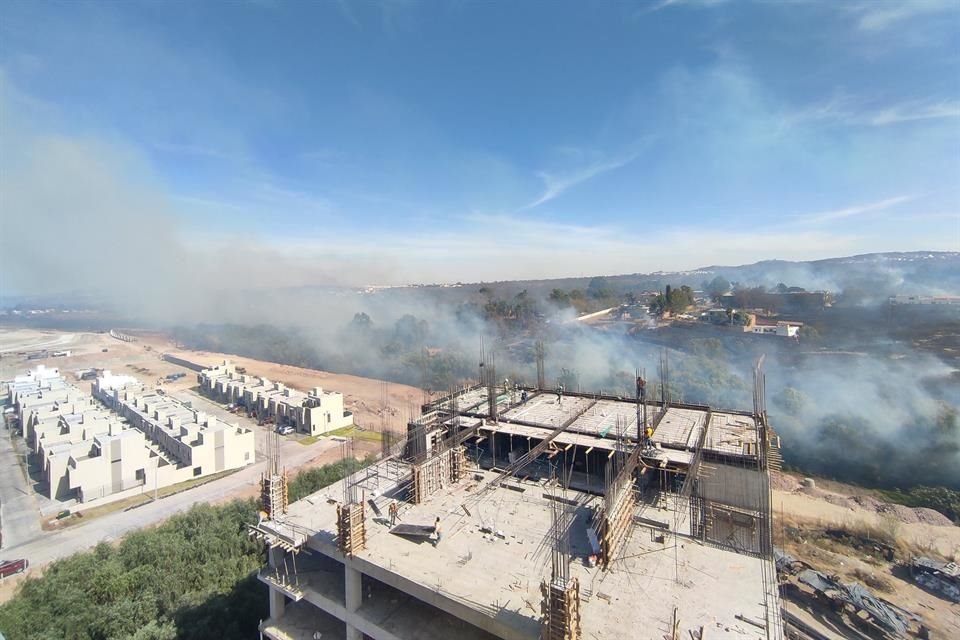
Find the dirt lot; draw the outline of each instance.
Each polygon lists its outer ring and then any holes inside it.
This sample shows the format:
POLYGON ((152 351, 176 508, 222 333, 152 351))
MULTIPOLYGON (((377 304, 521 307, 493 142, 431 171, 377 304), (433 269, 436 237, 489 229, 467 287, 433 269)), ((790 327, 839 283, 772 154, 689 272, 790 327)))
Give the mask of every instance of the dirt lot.
MULTIPOLYGON (((163 361, 151 345, 139 342, 126 342, 113 338, 107 333, 95 333, 91 332, 69 333, 46 330, 0 328, 0 380, 8 379, 40 364, 59 368, 66 378, 84 388, 85 384, 80 384, 78 372, 90 368, 109 370, 115 374, 133 376, 145 383, 154 385, 167 374, 186 372, 184 368, 163 361), (70 356, 27 360, 25 353, 44 349, 52 351, 70 351, 70 356)), ((175 383, 163 383, 164 387, 175 389, 196 385, 195 375, 188 375, 175 383)))
POLYGON ((902 544, 931 550, 946 558, 953 557, 960 558, 960 527, 954 526, 950 520, 938 512, 923 508, 913 508, 887 503, 869 495, 864 495, 860 489, 833 483, 834 490, 822 489, 820 483, 813 489, 800 487, 800 478, 781 473, 781 479, 792 479, 795 488, 788 490, 781 489, 784 480, 775 480, 774 507, 777 515, 813 521, 821 521, 827 524, 877 528, 891 531, 902 544))
MULTIPOLYGON (((214 365, 228 359, 245 368, 247 373, 283 383, 291 387, 304 391, 319 387, 344 394, 345 406, 354 413, 354 421, 357 425, 369 428, 378 428, 381 420, 382 392, 383 382, 378 380, 266 362, 224 353, 179 350, 174 343, 160 335, 140 335, 141 344, 150 346, 158 353, 168 353, 199 364, 214 365)), ((387 387, 386 420, 388 428, 405 431, 406 421, 420 413, 419 408, 424 402, 424 391, 411 386, 389 383, 387 387)))
MULTIPOLYGON (((787 552, 822 572, 839 575, 843 583, 859 582, 879 596, 904 609, 922 617, 934 638, 960 637, 960 607, 922 589, 913 583, 900 565, 914 555, 924 555, 946 559, 960 559, 960 527, 955 526, 943 515, 928 509, 913 509, 884 502, 856 487, 817 481, 815 487, 803 487, 799 476, 779 473, 774 479, 775 540, 787 552), (827 530, 842 531, 850 535, 840 539, 827 534, 827 530), (885 550, 887 543, 893 549, 894 561, 887 560, 885 550)), ((786 600, 789 610, 821 623, 824 631, 832 629, 834 637, 861 637, 854 630, 843 627, 823 611, 812 611, 795 601, 786 600)))

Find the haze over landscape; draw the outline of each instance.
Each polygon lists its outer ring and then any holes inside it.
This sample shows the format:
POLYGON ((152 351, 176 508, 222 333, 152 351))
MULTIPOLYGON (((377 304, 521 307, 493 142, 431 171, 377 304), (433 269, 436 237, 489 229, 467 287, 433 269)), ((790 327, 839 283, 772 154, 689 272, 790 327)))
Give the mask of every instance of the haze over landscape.
POLYGON ((958 7, 952 2, 863 3, 683 2, 529 5, 506 8, 477 3, 232 3, 227 21, 219 4, 196 4, 171 13, 152 3, 9 2, 0 29, 0 111, 6 151, 0 161, 7 221, 4 294, 95 287, 96 273, 120 261, 129 264, 116 278, 185 278, 195 282, 242 281, 249 286, 272 286, 279 276, 298 285, 476 281, 691 269, 710 264, 743 264, 766 258, 809 259, 880 251, 957 249, 959 191, 957 185, 960 103, 955 32, 958 7), (76 238, 72 243, 49 242, 51 236, 76 238))
POLYGON ((0 633, 7 638, 311 638, 444 640, 627 638, 710 638, 713 630, 754 638, 949 638, 960 633, 960 109, 960 3, 953 0, 681 0, 554 2, 244 0, 194 3, 11 0, 0 4, 0 403, 0 633))

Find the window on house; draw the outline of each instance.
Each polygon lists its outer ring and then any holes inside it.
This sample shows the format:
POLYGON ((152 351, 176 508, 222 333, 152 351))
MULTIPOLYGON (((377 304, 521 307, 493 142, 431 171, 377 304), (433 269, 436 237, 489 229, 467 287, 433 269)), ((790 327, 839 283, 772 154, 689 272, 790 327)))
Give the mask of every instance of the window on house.
POLYGON ((193 476, 196 477, 200 476, 202 473, 202 467, 195 467, 193 470, 193 476))

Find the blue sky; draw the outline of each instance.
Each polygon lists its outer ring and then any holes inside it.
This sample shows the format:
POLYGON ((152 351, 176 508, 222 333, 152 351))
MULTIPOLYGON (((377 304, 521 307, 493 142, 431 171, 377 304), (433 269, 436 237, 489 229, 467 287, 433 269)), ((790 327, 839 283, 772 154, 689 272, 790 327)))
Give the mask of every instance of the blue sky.
MULTIPOLYGON (((4 2, 0 8, 0 131, 4 218, 44 219, 48 229, 67 219, 134 232, 163 224, 161 252, 233 251, 252 262, 297 254, 298 280, 352 282, 476 280, 685 269, 716 263, 739 264, 767 258, 804 259, 873 251, 960 248, 960 4, 953 0, 737 0, 669 0, 653 2, 292 2, 253 0, 228 2, 4 2), (50 192, 41 206, 34 196, 37 190, 50 192)), ((18 272, 0 288, 26 290, 39 284, 18 272)), ((24 248, 6 245, 7 258, 24 248)))

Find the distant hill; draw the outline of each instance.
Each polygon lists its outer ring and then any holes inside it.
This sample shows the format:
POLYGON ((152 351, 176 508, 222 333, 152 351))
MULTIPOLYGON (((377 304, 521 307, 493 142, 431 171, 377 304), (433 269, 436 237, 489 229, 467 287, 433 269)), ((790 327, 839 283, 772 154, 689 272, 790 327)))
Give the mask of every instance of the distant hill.
POLYGON ((895 294, 960 295, 960 252, 921 252, 876 253, 809 261, 768 260, 739 266, 713 265, 687 271, 660 272, 541 280, 523 280, 465 284, 461 287, 446 290, 450 296, 458 296, 458 290, 466 294, 485 286, 496 290, 499 295, 526 290, 533 295, 547 295, 553 288, 586 290, 594 279, 601 278, 610 286, 625 290, 660 290, 668 284, 675 286, 686 284, 697 290, 717 276, 745 286, 775 287, 781 283, 793 287, 801 287, 810 291, 824 290, 836 293, 856 291, 863 301, 878 301, 895 294))
POLYGON ((733 267, 717 266, 706 267, 698 271, 746 284, 772 287, 780 283, 807 289, 840 292, 857 289, 868 297, 887 296, 897 294, 960 294, 960 252, 899 252, 867 254, 804 262, 774 260, 733 267))

